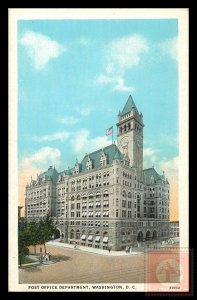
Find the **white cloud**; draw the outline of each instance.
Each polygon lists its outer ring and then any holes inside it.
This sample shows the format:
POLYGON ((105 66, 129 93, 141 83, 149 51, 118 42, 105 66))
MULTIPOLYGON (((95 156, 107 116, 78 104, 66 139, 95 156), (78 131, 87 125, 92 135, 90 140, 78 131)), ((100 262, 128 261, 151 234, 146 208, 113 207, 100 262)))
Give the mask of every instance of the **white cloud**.
POLYGON ((165 171, 165 173, 167 177, 170 176, 177 176, 178 174, 178 167, 179 157, 177 156, 169 160, 165 160, 160 163, 160 169, 164 171, 165 171))
POLYGON ((172 38, 168 39, 167 39, 163 41, 163 42, 159 44, 159 48, 160 47, 163 54, 165 55, 169 55, 173 60, 178 61, 178 41, 177 37, 172 38))
POLYGON ((76 124, 79 120, 80 119, 73 116, 62 116, 64 117, 59 117, 58 116, 57 121, 62 124, 72 125, 76 124))
POLYGON ((114 77, 109 77, 111 76, 100 74, 96 79, 96 83, 101 84, 111 84, 113 85, 112 90, 115 90, 123 92, 133 92, 135 88, 128 86, 125 85, 125 80, 123 78, 119 77, 118 78, 114 77))
POLYGON ((20 42, 26 49, 28 55, 32 61, 33 65, 35 69, 40 70, 44 68, 50 60, 56 58, 65 51, 66 51, 66 48, 57 42, 42 34, 30 31, 26 31, 20 40, 20 42))
POLYGON ((112 89, 124 92, 130 91, 131 93, 134 89, 126 85, 124 78, 126 71, 135 67, 140 64, 141 55, 149 51, 148 41, 143 37, 139 35, 135 34, 135 35, 123 37, 124 38, 117 39, 108 44, 105 49, 105 59, 106 67, 104 73, 98 76, 96 80, 96 84, 113 84, 112 89))
POLYGON ((75 109, 74 110, 80 115, 83 116, 87 116, 91 113, 93 109, 92 108, 87 106, 88 107, 84 107, 77 106, 73 108, 75 109))
POLYGON ((114 73, 117 69, 118 73, 123 73, 128 69, 130 69, 138 65, 140 61, 141 55, 142 54, 148 51, 148 49, 149 49, 147 40, 143 37, 139 35, 135 34, 136 35, 128 36, 112 41, 106 48, 106 55, 108 59, 108 63, 107 68, 108 73, 114 73), (110 65, 110 70, 109 68, 110 65))
POLYGON ((143 151, 144 156, 151 156, 155 154, 156 152, 154 149, 150 148, 145 148, 143 151))
POLYGON ((150 148, 146 148, 143 150, 144 160, 144 168, 149 168, 153 166, 154 164, 155 162, 156 164, 158 159, 156 154, 157 152, 157 151, 149 147, 150 148))
POLYGON ((47 168, 51 165, 59 166, 61 162, 60 163, 61 154, 60 150, 56 148, 47 147, 43 147, 36 152, 31 155, 27 156, 24 157, 21 162, 20 167, 24 170, 34 169, 42 171, 47 168))
POLYGON ((58 140, 60 141, 64 141, 68 139, 70 135, 70 132, 64 131, 60 131, 62 132, 57 132, 53 134, 49 135, 45 135, 40 137, 37 136, 33 137, 33 140, 37 142, 46 142, 58 140))
POLYGON ((90 133, 88 130, 84 129, 82 129, 74 134, 72 140, 71 138, 71 142, 73 149, 73 151, 77 154, 79 159, 81 159, 85 154, 86 153, 90 153, 99 149, 106 146, 110 145, 111 143, 107 136, 92 138, 92 139, 89 137, 90 133))
POLYGON ((126 86, 123 78, 119 78, 117 81, 116 85, 113 87, 113 90, 121 91, 124 92, 128 92, 126 91, 130 92, 133 92, 134 90, 134 88, 132 87, 126 86))

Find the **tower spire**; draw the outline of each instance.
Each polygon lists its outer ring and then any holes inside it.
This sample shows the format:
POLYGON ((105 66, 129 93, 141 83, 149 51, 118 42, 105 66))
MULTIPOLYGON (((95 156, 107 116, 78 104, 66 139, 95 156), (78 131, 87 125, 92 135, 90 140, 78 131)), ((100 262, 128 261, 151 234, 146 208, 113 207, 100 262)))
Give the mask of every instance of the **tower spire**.
POLYGON ((139 113, 136 106, 134 101, 131 95, 129 95, 128 99, 121 113, 119 113, 120 116, 124 115, 128 113, 133 109, 137 110, 135 111, 139 113))

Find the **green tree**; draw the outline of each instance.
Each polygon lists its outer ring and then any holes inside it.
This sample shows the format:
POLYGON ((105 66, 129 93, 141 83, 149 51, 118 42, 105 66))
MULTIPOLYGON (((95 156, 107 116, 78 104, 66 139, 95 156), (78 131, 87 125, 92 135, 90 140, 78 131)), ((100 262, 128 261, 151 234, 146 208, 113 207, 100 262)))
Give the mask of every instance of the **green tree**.
POLYGON ((28 239, 28 244, 27 244, 28 246, 33 245, 34 247, 34 251, 36 255, 36 246, 39 242, 38 236, 38 232, 39 224, 37 222, 33 221, 32 221, 28 223, 26 231, 28 232, 26 232, 28 239))
POLYGON ((20 266, 21 266, 23 258, 29 253, 29 249, 27 247, 30 243, 29 234, 28 236, 27 229, 27 225, 25 221, 23 222, 19 222, 18 227, 18 254, 19 262, 20 266))
POLYGON ((38 225, 38 232, 37 230, 38 235, 38 239, 39 243, 44 245, 45 254, 46 256, 46 242, 48 242, 50 240, 54 230, 54 227, 53 222, 49 216, 47 216, 44 220, 40 220, 39 224, 38 225))

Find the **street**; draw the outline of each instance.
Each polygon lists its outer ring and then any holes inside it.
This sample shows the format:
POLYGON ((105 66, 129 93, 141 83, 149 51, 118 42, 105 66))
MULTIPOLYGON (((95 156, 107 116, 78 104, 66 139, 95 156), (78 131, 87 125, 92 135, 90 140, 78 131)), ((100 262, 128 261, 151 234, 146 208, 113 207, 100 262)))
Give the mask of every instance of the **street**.
POLYGON ((52 245, 47 245, 47 252, 51 253, 52 257, 55 257, 58 262, 50 265, 41 266, 24 269, 19 269, 19 283, 27 284, 28 283, 80 283, 141 283, 145 282, 145 263, 144 254, 117 256, 106 256, 93 253, 84 252, 79 249, 76 250, 72 249, 56 247, 52 245))

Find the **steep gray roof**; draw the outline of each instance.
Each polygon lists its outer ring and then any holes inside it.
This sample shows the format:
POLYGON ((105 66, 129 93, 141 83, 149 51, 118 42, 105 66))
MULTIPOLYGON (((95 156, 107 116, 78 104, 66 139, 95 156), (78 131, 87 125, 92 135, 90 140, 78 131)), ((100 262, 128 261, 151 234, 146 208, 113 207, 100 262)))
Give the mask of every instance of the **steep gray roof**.
POLYGON ((108 146, 93 152, 85 155, 80 164, 80 172, 84 172, 87 171, 87 167, 86 165, 89 158, 92 160, 93 164, 93 169, 95 170, 99 169, 100 165, 100 158, 103 152, 104 152, 107 158, 107 164, 112 164, 113 160, 119 159, 123 159, 123 156, 116 145, 114 144, 112 144, 108 146))
POLYGON ((55 168, 54 169, 51 165, 48 170, 44 172, 39 175, 39 179, 40 178, 44 179, 42 178, 49 180, 56 181, 58 177, 58 173, 55 168))
POLYGON ((149 168, 144 170, 143 169, 145 182, 146 184, 150 184, 152 183, 151 180, 152 176, 154 179, 154 183, 158 183, 162 182, 162 180, 163 178, 164 180, 163 175, 159 175, 154 168, 149 168))
POLYGON ((135 111, 138 112, 137 108, 131 95, 130 95, 122 111, 119 115, 122 116, 130 112, 131 112, 132 108, 133 109, 137 110, 135 111))

